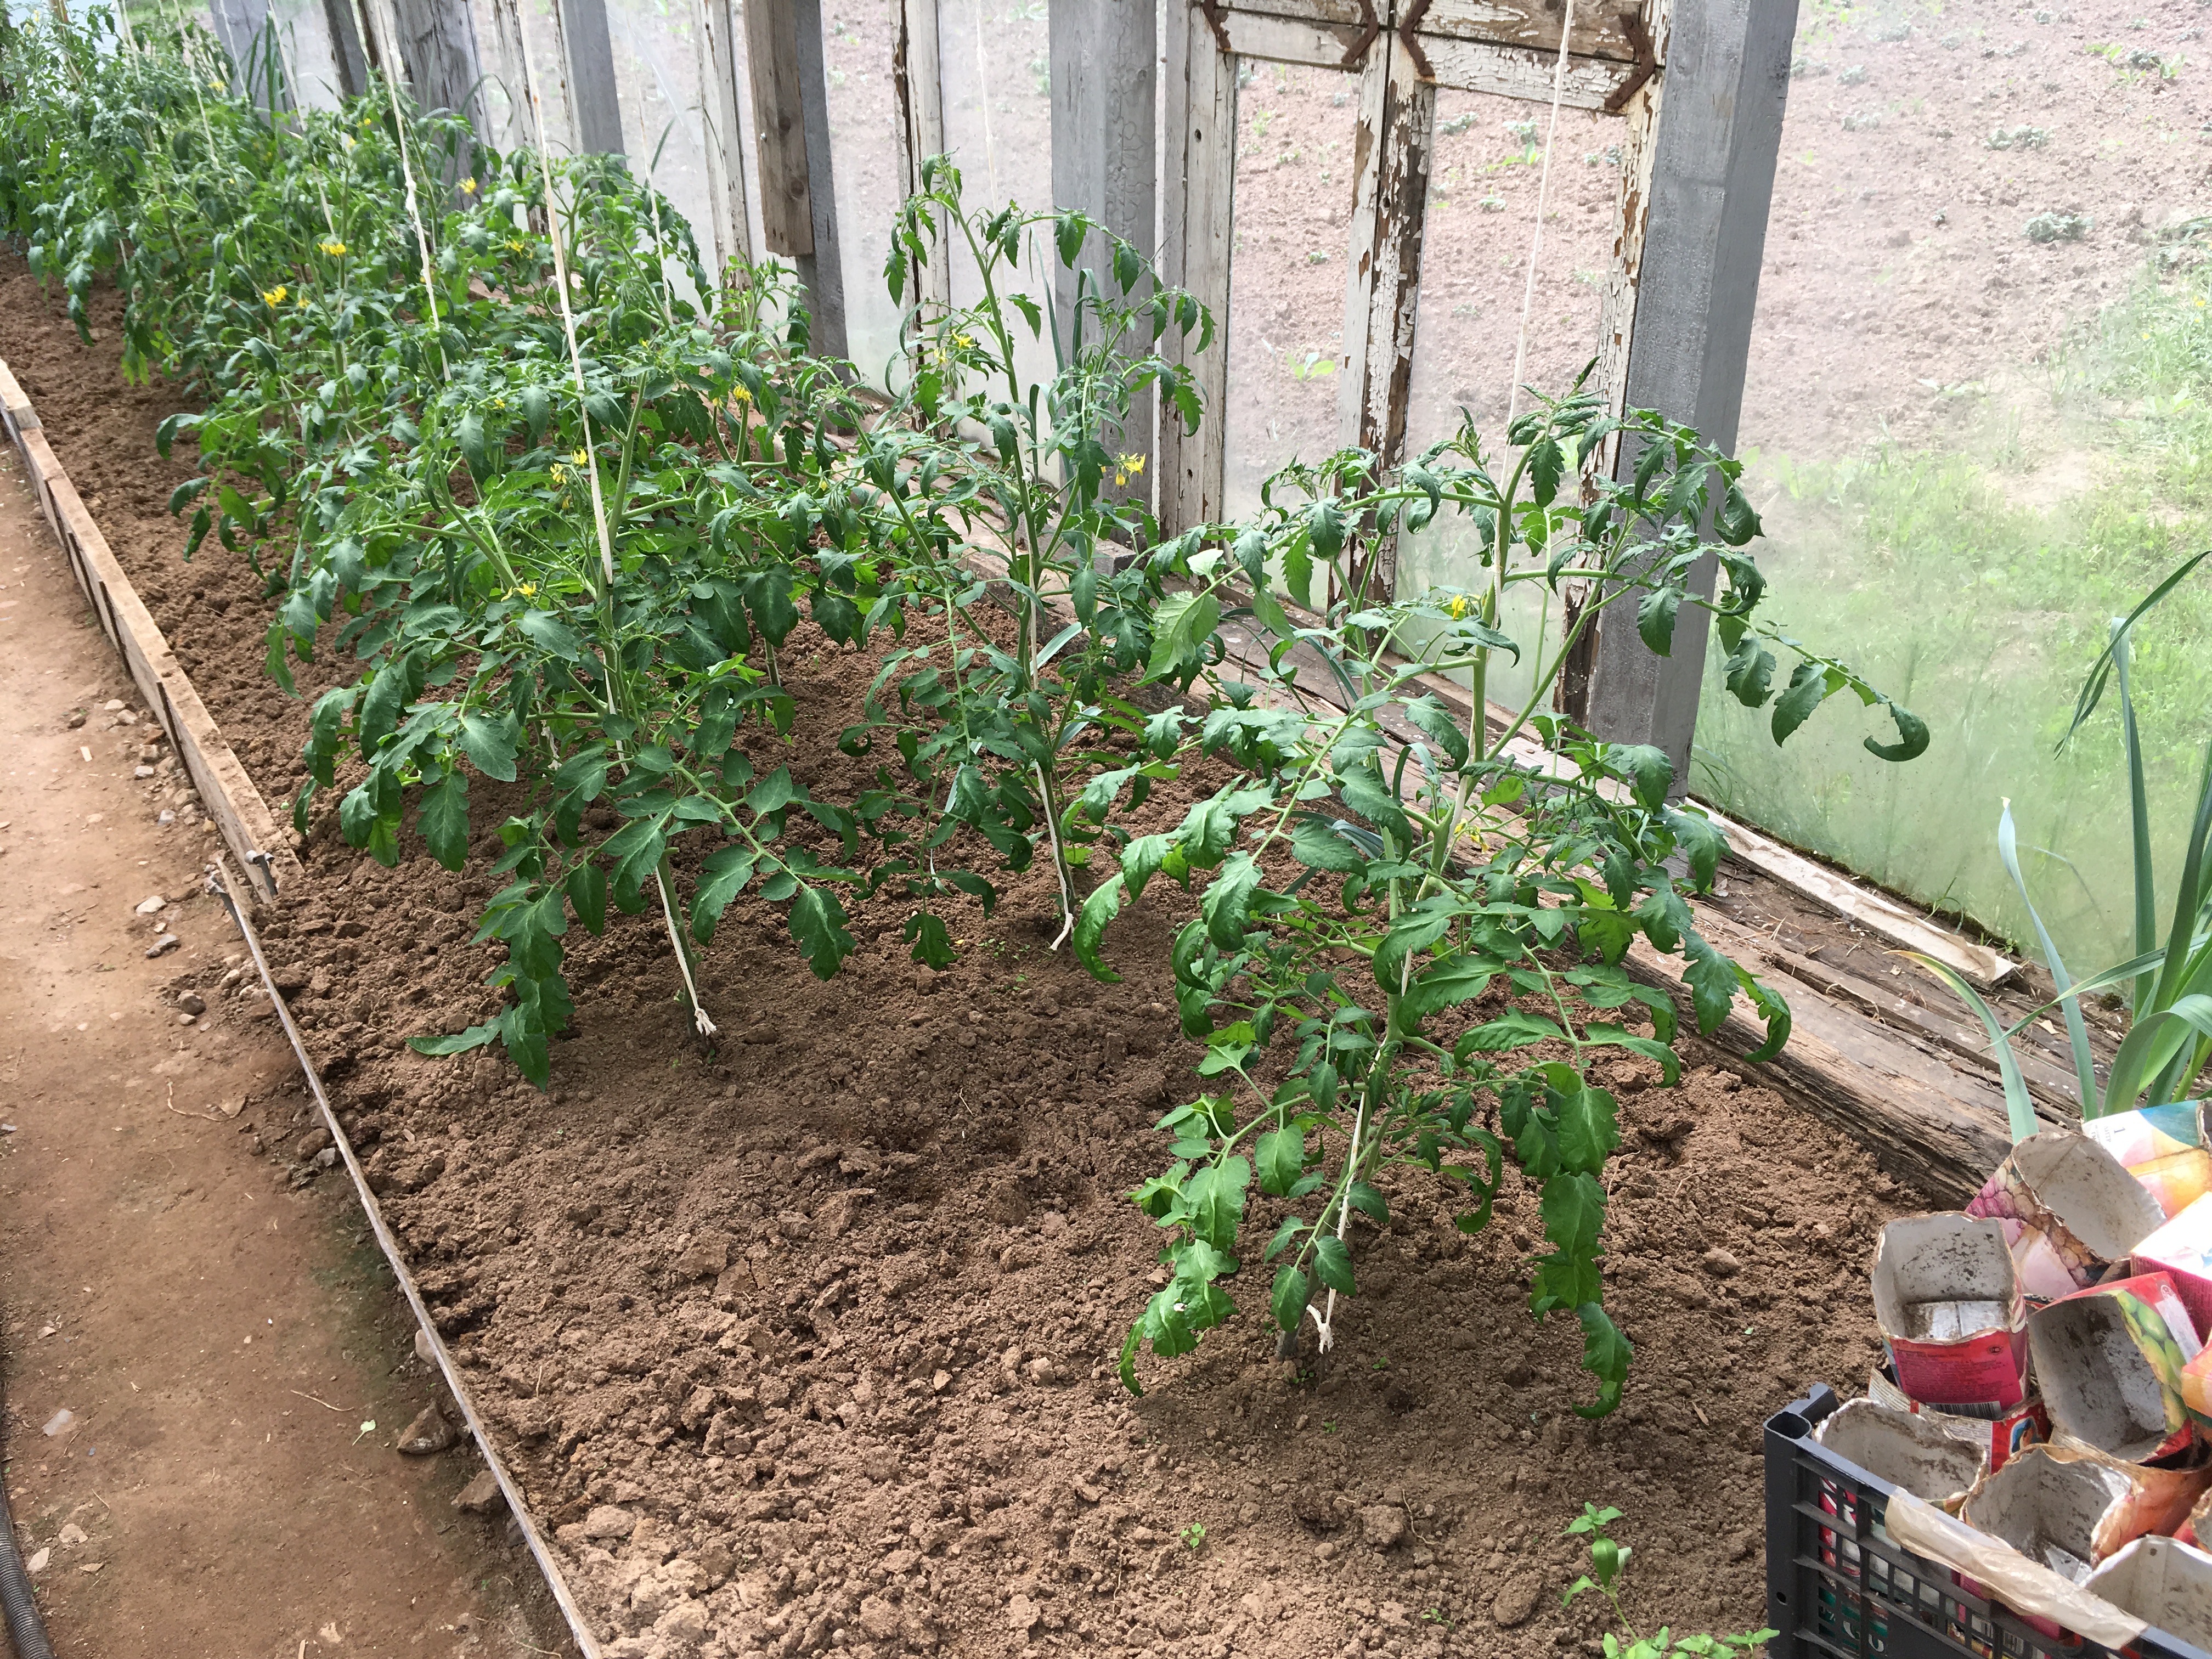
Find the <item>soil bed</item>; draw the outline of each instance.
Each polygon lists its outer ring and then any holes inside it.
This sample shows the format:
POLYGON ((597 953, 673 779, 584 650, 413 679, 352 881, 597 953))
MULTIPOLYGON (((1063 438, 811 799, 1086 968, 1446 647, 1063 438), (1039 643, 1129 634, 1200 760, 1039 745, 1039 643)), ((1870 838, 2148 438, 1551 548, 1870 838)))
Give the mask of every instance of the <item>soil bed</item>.
MULTIPOLYGON (((543 1097, 489 1055, 434 1062, 404 1049, 404 1037, 479 1018, 491 952, 465 942, 491 878, 446 875, 414 845, 389 872, 321 833, 301 850, 309 874, 266 932, 323 1067, 422 1281, 614 1656, 816 1652, 961 1654, 1536 1654, 1598 1649, 1599 1606, 1559 1602, 1579 1564, 1559 1531, 1586 1500, 1620 1505, 1639 1627, 1750 1629, 1764 1613, 1759 1423, 1808 1380, 1861 1381, 1876 1351, 1862 1273, 1875 1227, 1918 1201, 1792 1102, 1708 1066, 1666 1091, 1621 1063, 1627 1142, 1611 1170, 1613 1307, 1638 1352, 1623 1410, 1590 1425, 1567 1410, 1589 1393, 1572 1322, 1531 1323, 1522 1263, 1539 1229, 1515 1176, 1485 1233, 1462 1239, 1424 1179, 1388 1182, 1394 1224, 1354 1240, 1363 1291, 1339 1316, 1337 1349, 1303 1376, 1275 1361, 1259 1286, 1241 1288, 1248 1312, 1183 1360, 1140 1363, 1149 1394, 1133 1401, 1112 1377, 1112 1353, 1154 1284, 1154 1230, 1121 1195, 1165 1160, 1152 1121, 1194 1086, 1195 1049, 1172 1039, 1160 902, 1124 918, 1111 951, 1131 977, 1104 987, 1045 948, 1055 923, 1042 874, 1011 883, 995 918, 952 917, 963 961, 935 976, 906 961, 895 902, 854 907, 862 950, 832 983, 813 981, 769 910, 741 898, 707 953, 701 990, 726 1032, 711 1058, 690 1039, 666 943, 649 915, 567 939, 580 1018, 543 1097)), ((280 814, 297 785, 307 708, 334 665, 303 666, 295 701, 262 672, 268 612, 246 562, 211 544, 187 567, 165 499, 187 468, 156 459, 152 431, 177 396, 118 382, 112 295, 89 352, 15 264, 0 280, 0 350, 200 691, 280 814)), ((869 672, 805 625, 782 656, 800 711, 793 775, 832 791, 852 762, 830 745, 869 672)), ((499 803, 486 787, 476 825, 486 836, 499 803)))

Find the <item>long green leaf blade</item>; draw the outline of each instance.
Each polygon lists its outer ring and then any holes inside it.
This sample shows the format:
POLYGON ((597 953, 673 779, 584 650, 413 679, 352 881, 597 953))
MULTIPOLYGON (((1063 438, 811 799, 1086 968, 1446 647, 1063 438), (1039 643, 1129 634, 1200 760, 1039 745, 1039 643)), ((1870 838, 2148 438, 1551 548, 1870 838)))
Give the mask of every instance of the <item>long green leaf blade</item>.
POLYGON ((1965 978, 1946 964, 1917 952, 1900 952, 1942 980, 1979 1019, 1990 1036, 2006 1102, 2009 1131, 2015 1145, 2038 1132, 2039 1128, 2033 1102, 2002 1024, 1990 1006, 1965 978))
POLYGON ((2022 897, 2049 971, 2060 994, 2076 1073, 2081 1113, 2085 1121, 2104 1115, 2095 1079, 2093 1058, 2078 997, 2066 997, 2072 984, 2049 933, 2030 898, 2018 858, 2015 830, 2007 799, 2002 810, 1996 840, 2001 859, 2022 897))

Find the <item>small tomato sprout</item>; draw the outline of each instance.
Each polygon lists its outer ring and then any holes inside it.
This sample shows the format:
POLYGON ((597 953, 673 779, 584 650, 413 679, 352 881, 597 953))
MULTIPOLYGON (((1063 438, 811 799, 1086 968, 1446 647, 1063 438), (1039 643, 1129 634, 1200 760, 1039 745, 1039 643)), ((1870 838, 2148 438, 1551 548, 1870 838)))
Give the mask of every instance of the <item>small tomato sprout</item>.
POLYGON ((1625 1617, 1620 1602, 1620 1579, 1633 1552, 1608 1535, 1609 1527, 1625 1517, 1620 1509, 1585 1504, 1583 1514, 1569 1523, 1562 1535, 1589 1538, 1592 1571, 1578 1577, 1562 1595, 1562 1605, 1571 1603, 1581 1594, 1595 1589, 1605 1597, 1627 1645, 1610 1632, 1604 1638, 1604 1650, 1609 1659, 1680 1659, 1683 1656, 1724 1656, 1747 1653, 1778 1634, 1774 1629, 1718 1637, 1699 1634, 1674 1635, 1671 1626, 1662 1626, 1655 1637, 1640 1637, 1625 1617))
POLYGON ((1207 1530, 1202 1523, 1194 1522, 1182 1527, 1178 1532, 1177 1536, 1187 1547, 1194 1552, 1202 1548, 1207 1535, 1207 1530))

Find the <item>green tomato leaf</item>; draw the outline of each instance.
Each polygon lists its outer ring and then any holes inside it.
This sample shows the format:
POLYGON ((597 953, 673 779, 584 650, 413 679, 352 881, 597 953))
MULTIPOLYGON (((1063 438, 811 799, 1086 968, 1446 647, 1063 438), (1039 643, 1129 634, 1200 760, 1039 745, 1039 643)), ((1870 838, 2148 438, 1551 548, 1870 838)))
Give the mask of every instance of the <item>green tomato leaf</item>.
POLYGON ((431 854, 448 871, 459 871, 465 864, 469 839, 466 775, 455 769, 422 794, 417 826, 431 854))
POLYGON ((1352 1255, 1345 1242, 1332 1234, 1322 1234, 1315 1240, 1314 1256, 1315 1272, 1323 1286, 1346 1296, 1356 1294, 1352 1255))

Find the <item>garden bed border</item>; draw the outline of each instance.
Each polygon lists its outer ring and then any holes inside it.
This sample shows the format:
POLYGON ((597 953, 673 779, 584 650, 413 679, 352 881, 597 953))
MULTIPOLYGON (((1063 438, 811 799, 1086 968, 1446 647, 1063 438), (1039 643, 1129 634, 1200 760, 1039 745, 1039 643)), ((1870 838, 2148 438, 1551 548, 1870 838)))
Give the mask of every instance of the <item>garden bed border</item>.
MULTIPOLYGON (((169 739, 212 819, 243 869, 253 904, 271 904, 302 868, 262 797, 169 647, 45 437, 40 421, 3 359, 0 361, 0 417, 85 599, 169 739)), ((219 854, 209 866, 208 889, 230 911, 352 1182, 357 1200, 489 1468, 584 1659, 600 1659, 601 1650, 525 1502, 522 1489, 507 1469, 392 1236, 288 1006, 274 984, 250 915, 252 906, 238 902, 239 883, 219 854)))
POLYGON ((258 900, 271 900, 301 869, 289 841, 164 637, 46 439, 39 417, 4 361, 0 359, 0 415, 45 515, 100 626, 113 645, 228 845, 248 875, 258 900))

